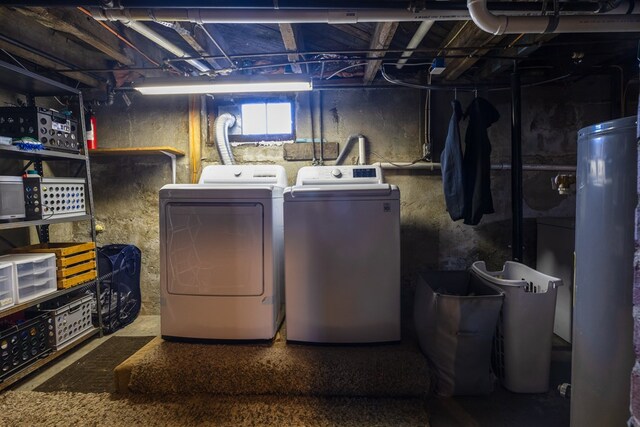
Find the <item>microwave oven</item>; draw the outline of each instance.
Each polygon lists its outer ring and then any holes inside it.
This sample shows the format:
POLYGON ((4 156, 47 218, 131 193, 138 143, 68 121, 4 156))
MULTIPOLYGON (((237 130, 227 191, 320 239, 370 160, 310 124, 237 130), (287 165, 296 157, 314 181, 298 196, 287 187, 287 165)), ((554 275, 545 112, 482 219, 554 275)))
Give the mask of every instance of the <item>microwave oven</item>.
POLYGON ((19 176, 0 176, 0 220, 25 219, 25 208, 23 179, 19 176))

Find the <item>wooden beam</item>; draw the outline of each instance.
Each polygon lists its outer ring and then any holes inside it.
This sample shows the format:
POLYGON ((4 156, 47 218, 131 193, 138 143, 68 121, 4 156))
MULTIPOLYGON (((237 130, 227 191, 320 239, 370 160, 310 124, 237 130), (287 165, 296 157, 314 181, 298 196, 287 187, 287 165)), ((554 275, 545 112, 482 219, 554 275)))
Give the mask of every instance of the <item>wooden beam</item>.
MULTIPOLYGON (((299 36, 296 30, 291 24, 285 23, 283 24, 278 24, 279 26, 280 32, 285 48, 288 52, 297 52, 302 48, 299 42, 299 36)), ((296 73, 301 73, 302 71, 300 65, 295 63, 298 61, 299 56, 297 53, 287 54, 288 60, 291 64, 292 70, 296 73)))
MULTIPOLYGON (((470 56, 463 58, 453 58, 444 60, 446 67, 443 76, 446 80, 456 80, 466 72, 471 67, 484 55, 490 51, 490 48, 498 44, 505 36, 495 36, 482 30, 473 24, 471 20, 456 25, 451 31, 442 46, 444 48, 472 46, 482 46, 482 48, 475 49, 470 56)), ((455 50, 454 55, 460 52, 455 50)))
POLYGON ((189 136, 189 154, 191 170, 191 183, 197 183, 200 175, 201 163, 202 156, 200 120, 200 107, 201 97, 198 95, 189 95, 189 136))
MULTIPOLYGON (((398 27, 398 22, 386 22, 384 23, 378 23, 371 39, 369 49, 385 49, 389 46, 398 27)), ((368 58, 381 58, 379 59, 368 61, 364 74, 363 81, 364 85, 368 85, 372 82, 380 67, 384 56, 383 51, 378 53, 371 53, 368 58)))
MULTIPOLYGON (((0 48, 14 55, 27 60, 35 64, 51 69, 61 68, 65 66, 24 49, 7 42, 0 40, 0 48)), ((101 86, 102 82, 82 72, 74 72, 71 71, 60 73, 66 76, 92 87, 96 87, 101 86)))
POLYGON ((85 15, 76 9, 47 9, 40 7, 32 7, 30 8, 17 8, 16 10, 24 15, 34 19, 43 26, 75 37, 93 47, 123 65, 130 66, 134 65, 134 61, 129 57, 126 54, 120 46, 116 37, 92 18, 85 15))
POLYGON ((332 27, 347 34, 360 40, 365 41, 370 41, 370 33, 357 27, 356 25, 346 24, 337 24, 332 27))
MULTIPOLYGON (((200 43, 194 36, 193 25, 190 29, 186 28, 185 23, 175 22, 174 24, 177 33, 201 56, 209 56, 210 54, 200 43)), ((204 59, 203 61, 207 62, 215 69, 221 69, 222 67, 216 60, 210 59, 204 59)))

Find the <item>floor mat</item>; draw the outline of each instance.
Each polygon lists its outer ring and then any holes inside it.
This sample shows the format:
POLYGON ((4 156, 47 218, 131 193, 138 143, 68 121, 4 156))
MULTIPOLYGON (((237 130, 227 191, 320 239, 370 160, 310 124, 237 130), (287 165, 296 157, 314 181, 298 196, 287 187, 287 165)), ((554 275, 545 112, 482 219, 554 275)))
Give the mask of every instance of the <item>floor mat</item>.
POLYGON ((144 337, 125 337, 113 336, 96 348, 36 388, 35 391, 42 392, 65 391, 69 392, 92 393, 115 392, 113 369, 154 338, 150 336, 144 337))

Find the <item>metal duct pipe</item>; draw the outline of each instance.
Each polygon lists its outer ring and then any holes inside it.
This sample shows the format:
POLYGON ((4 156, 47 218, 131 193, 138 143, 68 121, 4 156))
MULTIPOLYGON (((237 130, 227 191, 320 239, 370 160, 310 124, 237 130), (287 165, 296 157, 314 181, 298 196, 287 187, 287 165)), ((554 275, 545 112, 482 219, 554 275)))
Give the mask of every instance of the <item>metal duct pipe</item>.
MULTIPOLYGON (((415 49, 420 43, 426 35, 434 23, 434 20, 426 20, 422 22, 410 41, 407 46, 407 49, 415 49)), ((401 69, 407 61, 409 57, 413 54, 413 50, 409 50, 402 53, 401 58, 397 61, 396 66, 397 69, 401 69)))
POLYGON ((622 5, 605 14, 558 16, 517 16, 495 15, 488 10, 486 0, 467 0, 468 9, 472 20, 482 30, 496 35, 530 33, 582 33, 605 32, 636 32, 640 30, 640 17, 633 4, 627 6, 627 10, 623 11, 624 6, 622 5))
MULTIPOLYGON (((178 57, 181 58, 186 57, 190 57, 191 55, 162 36, 144 24, 141 23, 134 20, 126 19, 121 19, 122 24, 128 27, 142 35, 178 57)), ((204 73, 211 70, 208 66, 199 61, 191 59, 185 60, 199 71, 204 73)))
POLYGON ((215 141, 221 161, 225 165, 231 165, 235 164, 235 160, 231 148, 228 137, 228 129, 234 126, 236 120, 235 116, 229 113, 224 113, 215 119, 215 141))

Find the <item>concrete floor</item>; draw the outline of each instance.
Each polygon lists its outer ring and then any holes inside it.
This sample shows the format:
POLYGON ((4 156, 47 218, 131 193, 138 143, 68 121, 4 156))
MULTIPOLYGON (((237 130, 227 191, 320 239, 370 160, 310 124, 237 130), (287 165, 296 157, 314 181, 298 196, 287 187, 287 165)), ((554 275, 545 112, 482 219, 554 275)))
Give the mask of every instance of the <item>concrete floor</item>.
POLYGON ((156 336, 160 335, 160 315, 140 315, 133 323, 122 329, 112 334, 97 338, 92 339, 53 363, 29 376, 11 387, 12 390, 23 391, 32 391, 40 385, 52 377, 96 348, 112 336, 156 336))

